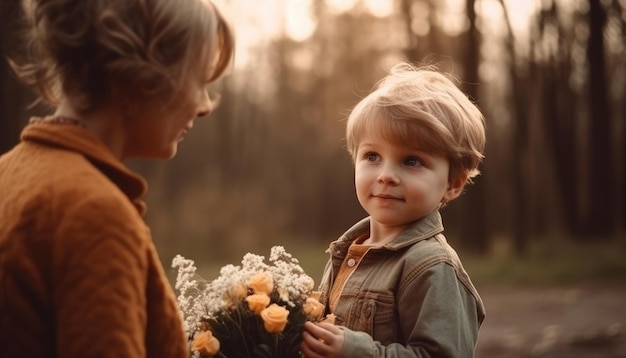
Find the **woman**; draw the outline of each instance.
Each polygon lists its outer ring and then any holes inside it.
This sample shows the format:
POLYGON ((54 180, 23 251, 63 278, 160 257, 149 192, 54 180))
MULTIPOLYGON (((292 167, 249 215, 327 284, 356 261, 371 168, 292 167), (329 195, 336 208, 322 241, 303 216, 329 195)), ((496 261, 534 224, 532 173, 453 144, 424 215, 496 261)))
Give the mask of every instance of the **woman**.
POLYGON ((29 26, 27 61, 12 64, 20 78, 37 90, 42 100, 55 107, 51 116, 36 118, 23 130, 20 143, 0 158, 0 357, 184 357, 189 351, 175 299, 142 216, 146 208, 141 199, 146 189, 145 180, 122 164, 129 157, 172 159, 179 143, 193 126, 194 120, 212 112, 213 104, 206 91, 206 86, 224 74, 232 61, 234 44, 232 29, 215 6, 207 0, 23 0, 29 26))

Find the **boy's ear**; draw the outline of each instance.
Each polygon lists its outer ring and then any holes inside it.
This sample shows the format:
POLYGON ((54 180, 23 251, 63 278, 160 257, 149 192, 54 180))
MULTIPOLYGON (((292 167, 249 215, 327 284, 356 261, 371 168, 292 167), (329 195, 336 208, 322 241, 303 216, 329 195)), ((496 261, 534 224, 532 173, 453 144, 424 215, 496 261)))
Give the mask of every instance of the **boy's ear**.
POLYGON ((444 202, 449 202, 455 199, 460 196, 467 182, 468 176, 465 172, 458 175, 450 180, 448 188, 445 193, 443 199, 444 202))

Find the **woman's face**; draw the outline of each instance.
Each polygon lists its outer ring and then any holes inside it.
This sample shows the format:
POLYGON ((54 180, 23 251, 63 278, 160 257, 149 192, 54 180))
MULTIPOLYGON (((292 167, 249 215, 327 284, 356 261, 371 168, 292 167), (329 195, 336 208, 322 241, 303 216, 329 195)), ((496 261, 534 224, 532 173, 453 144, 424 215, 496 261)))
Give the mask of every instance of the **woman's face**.
POLYGON ((124 157, 136 157, 170 159, 176 155, 179 144, 193 127, 195 119, 208 115, 213 110, 215 106, 207 91, 208 81, 210 77, 210 66, 204 66, 203 70, 190 70, 181 83, 181 88, 173 98, 160 101, 156 100, 149 101, 135 117, 128 119, 126 149, 124 157))

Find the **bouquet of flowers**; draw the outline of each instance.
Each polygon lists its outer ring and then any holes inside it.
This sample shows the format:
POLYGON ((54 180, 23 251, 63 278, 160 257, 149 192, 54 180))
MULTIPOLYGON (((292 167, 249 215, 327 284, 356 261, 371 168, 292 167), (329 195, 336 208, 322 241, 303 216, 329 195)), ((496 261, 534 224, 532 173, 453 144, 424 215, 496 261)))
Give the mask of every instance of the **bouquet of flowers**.
POLYGON ((240 266, 228 265, 221 268, 219 277, 210 282, 199 279, 194 262, 179 255, 174 258, 172 267, 179 269, 175 287, 179 294, 178 300, 187 333, 190 341, 191 355, 195 357, 219 357, 236 358, 240 357, 295 358, 301 356, 299 348, 303 326, 306 321, 320 321, 325 308, 318 300, 320 295, 313 291, 314 282, 299 265, 297 260, 280 246, 274 246, 271 251, 268 264, 263 256, 248 253, 244 256, 240 266))

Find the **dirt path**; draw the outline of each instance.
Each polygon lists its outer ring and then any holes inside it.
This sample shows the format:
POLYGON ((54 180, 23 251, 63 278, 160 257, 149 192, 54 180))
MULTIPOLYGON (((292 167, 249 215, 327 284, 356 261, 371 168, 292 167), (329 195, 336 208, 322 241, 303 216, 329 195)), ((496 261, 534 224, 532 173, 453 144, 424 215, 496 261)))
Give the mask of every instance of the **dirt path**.
POLYGON ((573 287, 553 288, 529 288, 479 287, 479 291, 484 301, 487 311, 487 317, 480 332, 476 358, 521 358, 532 357, 569 358, 626 358, 626 282, 600 285, 578 285, 573 287))

